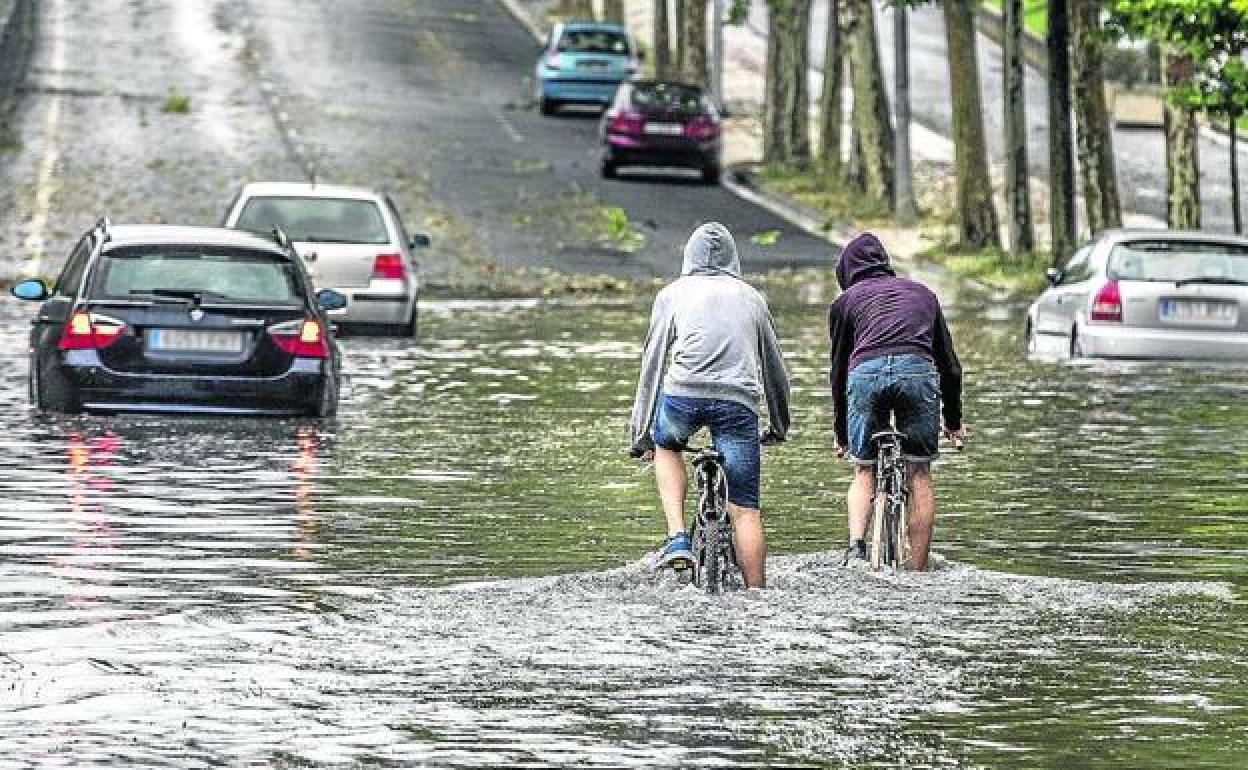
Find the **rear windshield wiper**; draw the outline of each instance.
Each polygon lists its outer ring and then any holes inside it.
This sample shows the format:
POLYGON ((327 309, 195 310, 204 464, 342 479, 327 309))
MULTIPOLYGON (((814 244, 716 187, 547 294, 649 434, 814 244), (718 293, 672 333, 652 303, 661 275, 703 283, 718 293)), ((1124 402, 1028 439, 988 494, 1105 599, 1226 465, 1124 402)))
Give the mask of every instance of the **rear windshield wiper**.
POLYGON ((173 289, 155 288, 157 289, 134 289, 130 291, 130 295, 143 295, 150 296, 160 301, 183 302, 189 302, 201 305, 205 297, 219 298, 223 295, 217 293, 195 290, 173 289))
POLYGON ((1230 277, 1196 277, 1174 281, 1177 288, 1190 284, 1236 285, 1241 286, 1248 286, 1248 280, 1239 279, 1230 277))

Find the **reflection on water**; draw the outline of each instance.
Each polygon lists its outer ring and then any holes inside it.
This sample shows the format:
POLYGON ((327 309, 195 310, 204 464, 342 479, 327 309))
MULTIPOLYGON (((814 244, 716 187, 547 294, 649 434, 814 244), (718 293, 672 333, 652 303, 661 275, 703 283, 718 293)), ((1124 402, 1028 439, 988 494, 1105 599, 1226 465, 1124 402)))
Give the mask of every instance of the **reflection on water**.
POLYGON ((823 320, 828 287, 810 283, 771 297, 795 379, 795 440, 766 454, 764 500, 773 554, 771 590, 713 598, 650 576, 641 558, 661 534, 651 475, 621 454, 648 303, 429 303, 420 341, 350 339, 347 395, 337 422, 131 418, 33 418, 25 408, 24 319, 0 304, 0 402, 6 407, 0 443, 0 750, 19 764, 568 766, 808 765, 1238 767, 1248 752, 1243 634, 1248 485, 1238 444, 1248 425, 1248 370, 1034 361, 1021 357, 1017 307, 965 296, 951 312, 967 373, 967 408, 977 440, 939 468, 938 570, 926 575, 875 575, 834 569, 848 468, 831 460, 823 320))

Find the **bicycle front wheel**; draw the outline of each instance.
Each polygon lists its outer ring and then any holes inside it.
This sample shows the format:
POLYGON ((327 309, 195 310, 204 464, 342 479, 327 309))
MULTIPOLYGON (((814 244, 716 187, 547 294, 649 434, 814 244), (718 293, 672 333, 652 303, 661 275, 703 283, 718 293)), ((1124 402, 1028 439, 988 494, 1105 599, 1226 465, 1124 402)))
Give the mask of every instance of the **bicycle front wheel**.
POLYGON ((886 529, 886 521, 888 510, 888 496, 883 489, 879 489, 874 497, 871 526, 871 538, 869 552, 870 565, 872 570, 879 570, 881 566, 887 559, 886 551, 889 547, 888 536, 886 529))

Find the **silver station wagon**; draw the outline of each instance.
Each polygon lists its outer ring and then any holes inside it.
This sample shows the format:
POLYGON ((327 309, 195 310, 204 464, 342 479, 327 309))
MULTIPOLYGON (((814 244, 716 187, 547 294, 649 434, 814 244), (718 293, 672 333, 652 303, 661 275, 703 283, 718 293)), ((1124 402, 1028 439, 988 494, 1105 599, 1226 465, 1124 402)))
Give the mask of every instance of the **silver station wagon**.
POLYGON ((1248 239, 1193 231, 1122 229, 1105 231, 1074 253, 1062 268, 1048 271, 1050 286, 1029 308, 1026 321, 1026 335, 1029 352, 1066 348, 1073 357, 1152 359, 1195 359, 1248 360, 1248 239))
POLYGON ((427 234, 409 235, 389 194, 365 188, 303 183, 253 183, 244 186, 226 213, 224 224, 229 227, 267 234, 278 227, 289 237, 318 288, 333 288, 350 300, 346 311, 334 317, 347 331, 366 331, 415 336, 417 328, 417 300, 419 287, 415 251, 430 244, 427 234))

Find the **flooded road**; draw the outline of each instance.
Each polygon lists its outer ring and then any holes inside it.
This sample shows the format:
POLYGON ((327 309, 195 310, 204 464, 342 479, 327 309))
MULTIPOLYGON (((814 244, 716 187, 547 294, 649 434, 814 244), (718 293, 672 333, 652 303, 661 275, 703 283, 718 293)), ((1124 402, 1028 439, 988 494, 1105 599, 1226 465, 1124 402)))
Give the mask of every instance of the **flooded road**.
POLYGON ((1248 486, 1241 440, 1248 426, 1248 370, 1028 361, 1020 357, 1020 310, 970 296, 955 307, 953 326, 967 372, 967 409, 975 441, 938 468, 937 570, 927 575, 874 575, 836 570, 849 468, 831 459, 823 316, 831 288, 804 280, 769 291, 795 381, 794 441, 766 453, 763 497, 772 549, 771 590, 714 598, 652 578, 642 560, 661 535, 652 477, 621 454, 649 301, 426 303, 420 341, 347 340, 349 384, 337 422, 32 416, 25 397, 26 309, 0 300, 0 490, 0 766, 437 766, 719 766, 1242 767, 1248 754, 1248 663, 1244 659, 1248 486))

